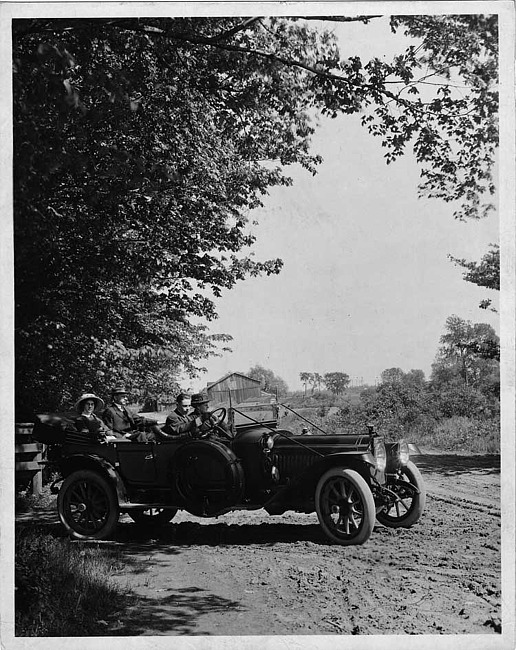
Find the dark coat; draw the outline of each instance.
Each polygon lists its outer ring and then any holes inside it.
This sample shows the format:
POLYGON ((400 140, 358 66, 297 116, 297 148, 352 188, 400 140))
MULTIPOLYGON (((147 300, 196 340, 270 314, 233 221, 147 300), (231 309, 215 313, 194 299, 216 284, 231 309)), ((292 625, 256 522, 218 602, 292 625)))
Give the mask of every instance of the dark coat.
POLYGON ((93 413, 91 418, 82 415, 75 419, 74 423, 77 430, 83 432, 87 432, 89 437, 95 440, 105 440, 106 435, 111 434, 111 432, 100 418, 93 413))
POLYGON ((154 425, 157 423, 153 420, 149 420, 133 412, 125 407, 121 409, 112 404, 105 409, 102 416, 104 423, 112 430, 113 434, 116 438, 127 439, 124 434, 131 433, 130 439, 139 442, 148 442, 154 440, 156 436, 152 431, 148 433, 141 430, 147 425, 154 425))
POLYGON ((167 416, 166 422, 163 428, 164 433, 179 439, 191 437, 191 433, 196 430, 195 417, 192 413, 187 415, 181 413, 176 409, 167 416))
POLYGON ((117 407, 113 405, 109 405, 103 412, 102 419, 109 428, 116 432, 124 434, 138 429, 138 427, 144 423, 145 419, 141 416, 132 412, 125 407, 121 410, 117 407))

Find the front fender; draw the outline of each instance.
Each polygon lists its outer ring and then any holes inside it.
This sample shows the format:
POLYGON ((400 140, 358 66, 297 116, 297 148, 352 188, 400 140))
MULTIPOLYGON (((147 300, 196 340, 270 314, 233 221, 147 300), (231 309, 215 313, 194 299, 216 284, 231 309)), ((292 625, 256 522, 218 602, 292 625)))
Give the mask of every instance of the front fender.
MULTIPOLYGON (((354 470, 363 477, 368 486, 372 489, 376 481, 385 482, 384 474, 379 481, 374 456, 369 450, 360 453, 338 452, 325 456, 321 458, 280 488, 264 506, 265 510, 271 514, 278 514, 290 509, 295 509, 305 512, 311 512, 315 509, 314 497, 317 484, 322 475, 329 469, 337 467, 354 470)), ((281 482, 281 470, 280 472, 280 484, 281 482)))
POLYGON ((366 481, 370 485, 376 470, 376 464, 375 459, 372 453, 368 451, 360 453, 338 452, 323 457, 300 474, 292 481, 291 485, 301 487, 304 492, 307 488, 310 493, 314 490, 318 480, 327 470, 336 467, 341 467, 357 471, 366 481))

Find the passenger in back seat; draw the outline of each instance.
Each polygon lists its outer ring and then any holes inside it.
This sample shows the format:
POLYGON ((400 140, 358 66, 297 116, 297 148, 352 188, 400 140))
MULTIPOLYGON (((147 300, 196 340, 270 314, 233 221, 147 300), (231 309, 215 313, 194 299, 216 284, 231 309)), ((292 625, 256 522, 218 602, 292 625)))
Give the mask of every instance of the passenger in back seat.
POLYGON ((79 413, 79 417, 75 419, 74 423, 77 430, 88 435, 92 441, 101 443, 116 439, 114 438, 113 433, 95 413, 96 409, 103 409, 104 405, 103 400, 94 394, 90 393, 84 393, 76 403, 74 408, 79 413))

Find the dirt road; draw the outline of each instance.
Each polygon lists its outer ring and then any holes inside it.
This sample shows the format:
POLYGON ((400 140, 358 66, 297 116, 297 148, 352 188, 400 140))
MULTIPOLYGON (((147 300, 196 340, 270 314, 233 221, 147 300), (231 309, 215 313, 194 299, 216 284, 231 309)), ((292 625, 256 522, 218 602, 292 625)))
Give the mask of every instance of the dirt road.
POLYGON ((237 512, 215 519, 201 520, 183 513, 152 536, 140 531, 124 516, 115 539, 125 558, 126 569, 114 579, 132 588, 139 598, 117 620, 105 622, 105 635, 245 635, 492 634, 500 631, 501 609, 500 576, 500 489, 499 456, 426 455, 417 459, 428 488, 427 510, 421 521, 411 529, 389 529, 377 525, 369 542, 362 547, 341 547, 328 544, 317 523, 316 515, 288 514, 273 518, 263 512, 237 512))

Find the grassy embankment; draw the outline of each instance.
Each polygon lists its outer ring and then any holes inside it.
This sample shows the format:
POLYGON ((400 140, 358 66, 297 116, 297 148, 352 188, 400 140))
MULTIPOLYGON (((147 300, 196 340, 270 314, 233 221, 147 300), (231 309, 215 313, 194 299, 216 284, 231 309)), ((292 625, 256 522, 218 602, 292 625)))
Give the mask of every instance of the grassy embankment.
MULTIPOLYGON (((110 577, 122 568, 119 552, 115 549, 94 544, 85 545, 55 536, 36 525, 16 526, 15 541, 15 635, 31 637, 62 636, 100 636, 104 634, 109 620, 126 607, 131 597, 129 590, 115 586, 110 577)), ((32 497, 28 506, 35 505, 32 497)))

